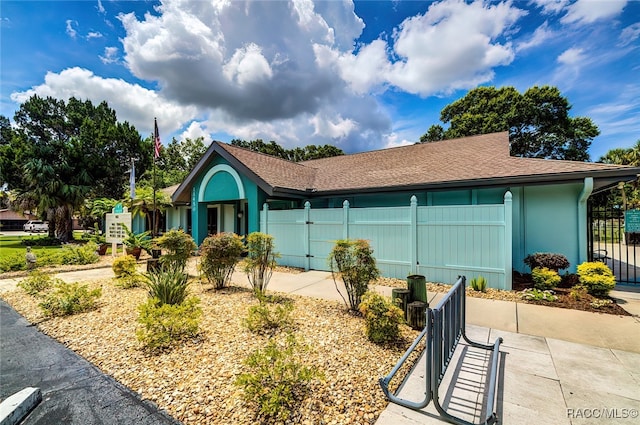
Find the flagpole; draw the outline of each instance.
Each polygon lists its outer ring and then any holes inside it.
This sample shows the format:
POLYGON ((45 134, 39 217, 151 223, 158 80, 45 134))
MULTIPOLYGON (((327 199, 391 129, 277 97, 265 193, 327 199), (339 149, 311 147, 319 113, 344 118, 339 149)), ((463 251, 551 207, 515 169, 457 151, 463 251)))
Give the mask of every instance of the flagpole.
POLYGON ((152 227, 152 237, 156 237, 156 169, 155 164, 156 166, 157 149, 157 145, 159 136, 158 132, 157 121, 154 116, 154 130, 153 153, 153 204, 152 227))

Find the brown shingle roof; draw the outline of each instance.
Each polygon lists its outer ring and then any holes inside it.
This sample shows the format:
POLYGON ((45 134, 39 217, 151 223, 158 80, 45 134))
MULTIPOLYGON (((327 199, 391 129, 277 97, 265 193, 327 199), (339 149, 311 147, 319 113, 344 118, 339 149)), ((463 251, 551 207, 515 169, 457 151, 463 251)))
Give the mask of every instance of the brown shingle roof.
POLYGON ((390 190, 398 188, 444 188, 525 183, 553 182, 582 179, 588 176, 600 176, 610 178, 635 177, 640 168, 596 163, 511 157, 509 153, 509 140, 507 131, 430 143, 412 145, 295 163, 224 143, 214 142, 200 162, 174 194, 174 201, 189 201, 188 189, 195 176, 206 168, 215 152, 228 160, 233 167, 253 180, 270 195, 276 192, 286 192, 300 195, 312 189, 316 194, 329 193, 390 190))
POLYGON ((413 145, 304 162, 300 163, 317 170, 314 186, 318 191, 334 191, 405 186, 511 178, 517 177, 594 171, 619 170, 620 166, 606 164, 511 157, 509 153, 509 141, 507 132, 502 132, 429 143, 413 145))

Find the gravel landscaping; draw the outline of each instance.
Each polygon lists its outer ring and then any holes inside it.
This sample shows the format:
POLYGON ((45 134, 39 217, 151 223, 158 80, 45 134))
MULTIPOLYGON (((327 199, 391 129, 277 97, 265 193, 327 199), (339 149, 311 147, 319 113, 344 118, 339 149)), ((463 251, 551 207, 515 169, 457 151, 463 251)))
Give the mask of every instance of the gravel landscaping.
MULTIPOLYGON (((241 362, 250 352, 265 345, 266 337, 256 335, 242 326, 242 319, 246 316, 248 307, 258 302, 246 288, 235 286, 218 291, 211 290, 210 285, 192 284, 190 292, 200 298, 203 314, 198 338, 163 352, 152 354, 142 349, 135 336, 137 312, 136 307, 146 299, 146 291, 140 288, 122 289, 115 287, 110 279, 95 282, 89 286, 101 286, 103 293, 98 310, 69 317, 45 319, 37 306, 37 300, 27 295, 20 289, 2 294, 4 299, 45 333, 58 340, 146 399, 150 400, 185 424, 225 423, 248 424, 259 420, 255 406, 244 402, 234 380, 246 368, 241 362)), ((405 326, 402 327, 402 340, 393 345, 379 346, 368 341, 364 332, 364 321, 348 313, 342 303, 286 295, 294 302, 295 334, 310 347, 304 357, 306 363, 316 365, 324 376, 321 380, 314 380, 305 398, 286 423, 321 424, 373 424, 387 404, 377 381, 379 377, 386 375, 418 333, 405 326)), ((245 277, 236 273, 238 279, 245 277)))
MULTIPOLYGON (((245 287, 246 277, 238 270, 234 275, 235 285, 218 291, 194 278, 190 288, 191 293, 200 298, 203 312, 198 336, 169 350, 153 353, 144 350, 136 338, 138 306, 146 300, 148 294, 142 288, 122 289, 113 284, 111 268, 104 268, 104 280, 89 282, 90 287, 102 287, 102 296, 97 310, 63 318, 45 318, 38 307, 38 301, 20 289, 0 294, 15 309, 43 332, 56 339, 144 398, 150 400, 185 424, 248 424, 256 422, 269 423, 258 414, 257 407, 243 400, 242 391, 233 381, 247 369, 243 362, 249 353, 265 346, 268 337, 249 332, 242 323, 250 306, 257 304, 256 297, 245 287)), ((308 345, 309 351, 300 357, 308 365, 315 365, 324 377, 312 381, 305 398, 285 423, 322 424, 373 424, 388 404, 378 384, 378 378, 387 374, 418 333, 406 326, 401 326, 401 339, 394 344, 381 346, 371 343, 366 338, 363 319, 348 313, 344 303, 282 294, 293 301, 296 338, 308 345)), ((525 303, 518 292, 491 289, 481 292, 466 288, 469 296, 525 303)), ((569 308, 589 309, 585 299, 580 306, 560 291, 561 302, 543 304, 569 308)), ((113 258, 101 257, 99 264, 81 267, 75 266, 60 267, 47 272, 67 271, 93 267, 109 267, 113 258)), ((406 280, 381 278, 375 284, 406 288, 406 280)), ((427 283, 428 293, 446 293, 451 285, 427 283)), ((629 314, 614 304, 596 311, 614 314, 629 314)), ((302 270, 278 267, 278 271, 296 274, 302 270)), ((14 272, 10 277, 25 276, 26 272, 14 272)))

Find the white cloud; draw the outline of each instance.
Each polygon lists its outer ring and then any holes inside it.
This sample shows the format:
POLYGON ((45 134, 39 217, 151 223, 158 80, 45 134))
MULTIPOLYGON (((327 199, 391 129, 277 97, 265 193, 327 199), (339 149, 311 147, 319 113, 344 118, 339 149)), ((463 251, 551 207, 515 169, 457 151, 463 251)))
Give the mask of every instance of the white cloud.
POLYGON ((627 3, 627 0, 578 0, 568 6, 566 15, 562 17, 561 22, 567 24, 588 24, 599 20, 608 19, 616 16, 621 13, 627 3))
POLYGON ((324 117, 319 115, 316 115, 310 119, 310 123, 312 124, 314 129, 313 136, 319 136, 334 139, 341 139, 347 136, 357 128, 357 124, 351 119, 345 119, 341 116, 337 116, 333 118, 324 117))
MULTIPOLYGON (((224 133, 237 138, 275 140, 285 147, 332 143, 349 152, 375 149, 409 143, 410 135, 393 131, 389 110, 383 108, 376 96, 387 90, 401 91, 427 96, 475 87, 494 78, 494 68, 512 63, 515 53, 511 38, 516 30, 516 22, 526 13, 507 1, 491 3, 478 0, 469 4, 462 0, 446 0, 431 4, 426 13, 406 19, 386 42, 382 37, 367 44, 355 45, 364 28, 364 21, 355 14, 353 2, 296 0, 289 2, 263 2, 163 0, 153 13, 140 18, 133 13, 118 16, 125 32, 121 50, 110 45, 99 58, 106 64, 122 62, 137 79, 157 84, 157 92, 118 79, 102 78, 85 69, 72 68, 47 75, 43 84, 12 96, 17 102, 35 93, 65 99, 74 96, 98 102, 106 98, 121 120, 128 120, 145 135, 150 132, 153 116, 157 116, 163 135, 179 132, 185 137, 224 133)), ((528 42, 532 46, 547 35, 542 26, 528 42)), ((67 24, 75 32, 76 22, 67 24)), ((97 10, 105 9, 99 1, 97 10)))
POLYGON ((516 44, 516 52, 519 52, 542 45, 546 41, 552 38, 555 33, 549 29, 548 21, 546 21, 541 25, 539 26, 529 38, 516 44))
POLYGON ((119 48, 112 46, 110 47, 105 47, 104 54, 105 55, 100 55, 99 57, 104 64, 118 63, 119 61, 119 48))
POLYGON ((66 20, 66 32, 70 37, 75 39, 77 35, 77 31, 74 28, 74 24, 77 25, 77 21, 71 20, 66 20))
POLYGON ((557 60, 560 64, 568 66, 577 66, 581 64, 585 59, 584 50, 580 48, 570 48, 565 51, 560 55, 558 56, 557 60))
POLYGON ((203 124, 202 122, 192 121, 184 131, 180 135, 179 140, 183 140, 187 138, 194 140, 202 136, 205 146, 208 146, 212 141, 210 133, 203 124))
POLYGON ((564 10, 568 4, 570 0, 532 0, 530 3, 534 4, 542 9, 543 14, 557 14, 564 10))
POLYGON ((640 37, 640 22, 637 22, 623 29, 620 35, 620 45, 625 46, 633 42, 640 37))
POLYGON ((86 37, 88 39, 98 38, 102 38, 104 36, 99 32, 89 32, 86 37))
POLYGON ((103 5, 101 0, 98 0, 97 5, 97 9, 99 13, 104 14, 106 13, 106 11, 103 5))
MULTIPOLYGON (((491 80, 494 76, 493 67, 510 64, 514 57, 514 51, 510 42, 498 42, 525 12, 512 6, 510 1, 491 5, 478 1, 468 4, 460 0, 446 0, 431 5, 426 13, 406 19, 395 33, 393 45, 390 49, 396 60, 387 59, 386 42, 378 40, 360 49, 356 54, 342 53, 336 56, 342 76, 357 94, 376 89, 375 85, 388 84, 410 93, 426 96, 475 86, 491 80)), ((331 56, 322 51, 322 63, 327 61, 331 56)))
POLYGON ((164 131, 173 132, 181 128, 183 123, 194 118, 197 114, 196 108, 183 106, 164 98, 156 92, 124 81, 120 79, 108 78, 102 78, 85 69, 75 67, 64 70, 59 73, 48 72, 43 84, 23 92, 16 92, 11 95, 11 100, 21 104, 36 94, 42 97, 50 96, 67 101, 71 97, 90 100, 96 105, 107 99, 109 106, 118 113, 118 121, 128 121, 136 127, 143 137, 151 133, 153 128, 153 117, 157 117, 162 126, 164 131))
POLYGON ((273 75, 272 69, 266 59, 262 54, 261 48, 254 43, 250 43, 242 48, 237 49, 231 58, 222 68, 223 73, 228 80, 236 83, 240 86, 244 86, 254 83, 259 83, 264 80, 270 79, 273 75))

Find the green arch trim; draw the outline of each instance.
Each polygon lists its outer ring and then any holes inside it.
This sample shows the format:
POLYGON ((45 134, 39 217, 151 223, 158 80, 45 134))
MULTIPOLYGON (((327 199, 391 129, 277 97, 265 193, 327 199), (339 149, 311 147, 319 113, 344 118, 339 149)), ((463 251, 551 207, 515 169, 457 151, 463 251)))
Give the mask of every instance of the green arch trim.
POLYGON ((234 179, 236 183, 238 192, 239 199, 245 199, 245 194, 243 185, 240 177, 236 170, 228 165, 224 164, 219 164, 208 170, 203 179, 200 186, 198 198, 198 202, 203 202, 206 189, 209 182, 217 172, 226 172, 230 174, 234 179))

